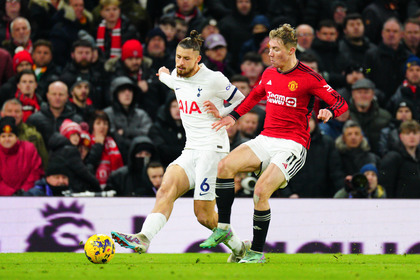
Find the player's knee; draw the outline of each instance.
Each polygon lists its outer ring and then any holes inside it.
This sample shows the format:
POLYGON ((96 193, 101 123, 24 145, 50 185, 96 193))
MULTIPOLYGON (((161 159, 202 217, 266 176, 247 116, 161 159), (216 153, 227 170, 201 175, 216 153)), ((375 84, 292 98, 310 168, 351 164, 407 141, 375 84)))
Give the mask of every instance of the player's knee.
POLYGON ((235 172, 232 167, 228 160, 227 161, 225 157, 224 159, 221 160, 218 165, 218 176, 224 178, 229 177, 233 177, 235 174, 235 172))
POLYGON ((260 202, 261 201, 265 201, 269 199, 270 195, 270 194, 267 193, 264 188, 257 185, 254 189, 254 203, 256 203, 260 202), (257 200, 257 202, 256 202, 256 198, 257 200))

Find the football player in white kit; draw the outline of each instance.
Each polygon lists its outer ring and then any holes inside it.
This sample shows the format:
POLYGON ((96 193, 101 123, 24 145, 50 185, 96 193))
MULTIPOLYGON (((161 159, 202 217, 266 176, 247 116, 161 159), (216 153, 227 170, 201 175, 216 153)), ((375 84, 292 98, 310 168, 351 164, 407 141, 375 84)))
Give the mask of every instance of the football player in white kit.
MULTIPOLYGON (((158 72, 159 80, 174 90, 179 105, 182 122, 186 132, 186 144, 181 156, 169 165, 164 175, 161 187, 157 193, 154 207, 152 211, 147 217, 140 232, 136 234, 126 234, 112 231, 112 238, 123 247, 130 248, 140 253, 146 252, 152 239, 163 227, 169 218, 172 211, 175 200, 190 189, 194 189, 194 212, 200 224, 212 230, 216 230, 218 218, 215 208, 215 188, 218 162, 227 155, 230 149, 228 136, 225 129, 216 130, 212 129, 212 124, 232 111, 244 98, 243 94, 220 72, 211 71, 203 64, 199 64, 201 59, 200 50, 203 41, 197 31, 193 30, 190 35, 179 43, 176 50, 176 69, 171 72, 165 67, 161 67, 158 72), (224 107, 224 99, 232 104, 228 107, 224 107), (211 102, 217 109, 210 106, 211 102)), ((238 262, 250 247, 250 241, 240 241, 232 230, 221 240, 233 251, 227 262, 238 262)))

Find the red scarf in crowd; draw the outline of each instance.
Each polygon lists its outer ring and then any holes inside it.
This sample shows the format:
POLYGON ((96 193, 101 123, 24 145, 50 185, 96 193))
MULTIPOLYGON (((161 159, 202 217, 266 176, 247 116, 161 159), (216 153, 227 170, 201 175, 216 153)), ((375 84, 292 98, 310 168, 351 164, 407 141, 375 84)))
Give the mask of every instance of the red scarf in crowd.
MULTIPOLYGON (((121 54, 121 18, 119 18, 116 25, 115 26, 112 30, 111 33, 111 45, 110 56, 111 58, 120 56, 121 54)), ((104 20, 103 19, 99 26, 97 32, 97 41, 96 43, 98 48, 100 48, 104 53, 105 49, 105 39, 106 25, 106 21, 104 20)))
MULTIPOLYGON (((111 172, 116 170, 124 165, 121 155, 117 146, 115 142, 111 137, 107 136, 104 142, 104 147, 101 158, 101 161, 96 171, 96 176, 102 188, 104 188, 106 184, 107 180, 111 173, 111 172)), ((92 135, 92 144, 95 144, 95 139, 92 135)))
POLYGON ((23 122, 27 122, 26 121, 30 115, 40 110, 40 106, 36 96, 36 94, 34 94, 32 98, 30 98, 26 96, 18 89, 15 94, 15 98, 17 98, 22 104, 23 118, 23 122))

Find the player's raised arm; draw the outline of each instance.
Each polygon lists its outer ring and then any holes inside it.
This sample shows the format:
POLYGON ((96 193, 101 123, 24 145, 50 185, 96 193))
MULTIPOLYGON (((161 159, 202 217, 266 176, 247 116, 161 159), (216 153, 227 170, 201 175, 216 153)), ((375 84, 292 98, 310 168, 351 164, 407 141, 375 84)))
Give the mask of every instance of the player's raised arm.
POLYGON ((159 78, 159 80, 170 88, 173 89, 173 82, 174 82, 172 77, 171 77, 169 69, 163 66, 164 67, 160 67, 157 74, 156 74, 159 78))

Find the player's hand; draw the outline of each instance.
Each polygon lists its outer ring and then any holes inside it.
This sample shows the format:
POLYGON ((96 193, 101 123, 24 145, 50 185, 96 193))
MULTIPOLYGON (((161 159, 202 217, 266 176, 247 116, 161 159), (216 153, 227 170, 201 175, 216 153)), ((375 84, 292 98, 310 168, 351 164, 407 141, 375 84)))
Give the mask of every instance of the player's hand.
POLYGON ((230 116, 226 116, 220 120, 213 123, 212 126, 213 129, 217 129, 215 130, 217 131, 223 127, 227 127, 225 128, 227 129, 234 125, 235 124, 235 120, 230 116))
POLYGON ((155 75, 159 76, 163 73, 170 74, 169 69, 163 66, 164 67, 159 68, 158 73, 155 75))
POLYGON ((330 120, 333 116, 330 110, 326 109, 321 109, 318 114, 317 118, 321 120, 325 123, 329 121, 327 120, 330 120))
POLYGON ((212 102, 207 100, 203 103, 204 107, 204 111, 211 114, 216 118, 221 119, 222 117, 219 112, 219 111, 216 107, 212 102))

